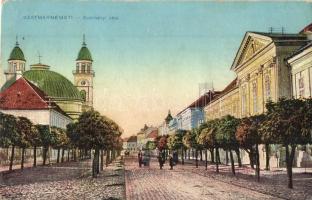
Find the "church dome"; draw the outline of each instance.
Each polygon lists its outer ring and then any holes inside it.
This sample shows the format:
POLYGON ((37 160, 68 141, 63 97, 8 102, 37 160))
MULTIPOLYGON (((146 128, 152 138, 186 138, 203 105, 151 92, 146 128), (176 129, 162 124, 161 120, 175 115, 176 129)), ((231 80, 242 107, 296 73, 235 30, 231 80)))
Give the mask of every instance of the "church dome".
POLYGON ((89 50, 86 46, 85 43, 82 48, 80 50, 78 54, 78 56, 76 60, 84 60, 93 61, 92 58, 91 54, 89 50))
POLYGON ((82 100, 79 92, 77 88, 66 78, 60 74, 49 70, 49 66, 45 65, 38 63, 40 64, 31 65, 31 70, 29 70, 23 73, 23 77, 34 84, 38 87, 48 95, 54 99, 73 100, 82 100))
POLYGON ((18 45, 18 43, 16 43, 16 45, 13 49, 10 54, 10 56, 8 60, 10 61, 11 60, 19 60, 26 61, 24 56, 23 52, 18 45))

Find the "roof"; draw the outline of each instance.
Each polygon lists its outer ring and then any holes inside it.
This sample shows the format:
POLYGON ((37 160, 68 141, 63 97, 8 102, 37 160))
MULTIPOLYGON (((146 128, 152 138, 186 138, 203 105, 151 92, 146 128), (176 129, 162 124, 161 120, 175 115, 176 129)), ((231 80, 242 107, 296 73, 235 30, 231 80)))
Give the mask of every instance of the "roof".
POLYGON ((48 99, 46 94, 36 86, 22 77, 17 80, 0 94, 0 109, 7 110, 40 110, 53 109, 62 114, 68 117, 68 115, 54 102, 48 99))
POLYGON ((89 50, 86 46, 86 44, 87 43, 83 42, 83 46, 81 48, 79 52, 76 60, 84 60, 93 61, 92 58, 91 54, 89 50))
POLYGON ((170 111, 169 109, 167 117, 165 119, 166 123, 169 123, 173 118, 170 111))
POLYGON ((147 138, 156 138, 158 135, 158 129, 151 131, 147 136, 147 138))
POLYGON ((206 93, 200 97, 192 103, 177 114, 178 115, 182 113, 184 111, 189 108, 202 107, 204 107, 210 103, 210 101, 212 101, 214 97, 220 94, 222 92, 218 91, 213 91, 215 92, 210 91, 206 93))
POLYGON ((127 140, 127 142, 137 142, 137 136, 130 136, 127 140))
POLYGON ((18 43, 16 43, 16 45, 13 49, 10 54, 10 56, 8 60, 10 61, 11 60, 19 60, 26 61, 24 56, 23 52, 18 45, 18 43))
POLYGON ((237 78, 236 78, 228 84, 220 93, 219 91, 219 94, 214 97, 211 102, 213 102, 227 94, 231 91, 237 88, 238 88, 237 82, 237 78))
POLYGON ((308 25, 302 29, 299 33, 302 34, 308 32, 312 32, 312 23, 308 25))
POLYGON ((29 70, 23 73, 23 77, 34 84, 43 91, 49 96, 54 99, 59 99, 78 100, 82 100, 82 99, 78 90, 72 83, 72 82, 60 74, 49 70, 46 65, 41 65, 35 64, 37 65, 30 65, 32 66, 31 70, 29 70))
POLYGON ((295 51, 289 56, 286 58, 287 60, 290 59, 295 56, 299 54, 305 50, 312 46, 312 42, 310 42, 305 45, 301 47, 295 51))
MULTIPOLYGON (((307 39, 306 35, 302 34, 294 33, 296 34, 284 33, 271 33, 259 32, 249 31, 247 32, 246 32, 238 50, 236 53, 235 57, 231 66, 231 70, 235 70, 240 65, 243 58, 244 53, 249 45, 250 44, 250 40, 254 38, 258 40, 259 42, 261 39, 261 45, 254 53, 255 55, 260 52, 270 44, 272 43, 277 44, 284 44, 284 42, 287 42, 287 45, 292 46, 290 45, 295 45, 300 46, 304 44, 307 40, 307 39)), ((246 61, 242 62, 245 63, 246 61)))

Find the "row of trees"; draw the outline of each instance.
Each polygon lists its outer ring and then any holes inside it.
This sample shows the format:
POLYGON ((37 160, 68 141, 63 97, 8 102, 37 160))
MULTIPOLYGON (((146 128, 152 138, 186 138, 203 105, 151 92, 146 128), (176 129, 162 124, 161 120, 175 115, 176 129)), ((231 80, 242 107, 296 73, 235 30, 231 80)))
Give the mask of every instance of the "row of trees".
POLYGON ((21 158, 21 169, 24 169, 25 153, 25 149, 32 147, 33 149, 33 166, 36 167, 37 163, 37 148, 42 146, 42 150, 43 165, 45 165, 49 148, 57 149, 57 163, 64 161, 64 154, 67 149, 69 160, 69 154, 71 149, 75 162, 77 159, 77 151, 79 154, 79 158, 84 158, 89 155, 91 150, 94 150, 94 155, 92 171, 94 177, 103 169, 104 161, 104 149, 106 153, 106 165, 116 156, 116 152, 120 152, 122 145, 121 136, 122 132, 118 125, 113 121, 105 116, 101 116, 99 112, 92 110, 84 112, 75 123, 68 124, 66 130, 55 127, 50 127, 47 125, 34 124, 28 119, 24 117, 16 117, 12 115, 5 114, 0 112, 0 147, 5 148, 11 148, 11 152, 9 170, 12 170, 14 160, 15 148, 18 147, 22 149, 21 158), (99 165, 99 157, 101 153, 101 165, 99 165))
POLYGON ((188 131, 178 131, 173 135, 160 137, 155 140, 157 147, 161 150, 166 149, 182 151, 182 165, 183 163, 183 157, 186 157, 186 150, 191 148, 195 150, 196 165, 198 168, 198 152, 205 149, 206 167, 207 170, 207 151, 210 151, 212 162, 216 164, 216 172, 219 172, 220 157, 219 152, 221 148, 227 152, 229 152, 232 172, 235 176, 235 169, 233 153, 236 153, 239 165, 241 165, 239 149, 244 149, 249 155, 251 167, 254 168, 255 164, 255 174, 260 181, 260 170, 259 145, 264 145, 266 150, 266 169, 269 170, 269 144, 278 144, 285 148, 286 153, 285 157, 288 179, 288 187, 293 189, 292 176, 292 168, 294 160, 295 152, 297 146, 312 143, 312 99, 280 99, 277 103, 269 102, 266 104, 267 112, 261 115, 247 117, 242 119, 239 119, 229 115, 223 117, 219 119, 210 120, 204 123, 198 128, 188 131))

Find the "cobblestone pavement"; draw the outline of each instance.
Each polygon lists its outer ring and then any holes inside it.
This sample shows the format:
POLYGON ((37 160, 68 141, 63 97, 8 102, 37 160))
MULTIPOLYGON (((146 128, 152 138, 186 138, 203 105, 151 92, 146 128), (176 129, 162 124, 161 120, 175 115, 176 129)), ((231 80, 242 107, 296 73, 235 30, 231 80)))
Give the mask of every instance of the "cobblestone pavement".
POLYGON ((0 199, 17 199, 26 200, 30 199, 47 200, 59 200, 64 199, 68 200, 83 199, 100 199, 102 200, 115 198, 116 199, 125 199, 124 172, 123 165, 118 161, 114 162, 106 168, 100 174, 96 179, 91 178, 91 161, 85 161, 83 162, 73 162, 63 163, 46 167, 28 168, 23 171, 18 170, 11 173, 5 174, 4 173, 2 183, 0 186, 0 199))
POLYGON ((158 164, 155 159, 151 161, 150 167, 145 167, 139 168, 135 158, 126 158, 126 192, 127 200, 202 200, 214 200, 244 199, 279 199, 279 198, 268 195, 230 184, 194 172, 186 166, 178 166, 171 170, 168 169, 169 167, 165 165, 163 170, 158 169, 158 164))

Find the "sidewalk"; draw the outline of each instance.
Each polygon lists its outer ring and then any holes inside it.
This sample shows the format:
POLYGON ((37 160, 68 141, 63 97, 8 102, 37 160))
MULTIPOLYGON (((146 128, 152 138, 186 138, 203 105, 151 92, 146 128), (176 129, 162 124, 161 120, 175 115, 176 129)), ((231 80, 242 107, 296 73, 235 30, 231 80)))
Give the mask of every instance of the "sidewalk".
POLYGON ((17 170, 11 173, 3 173, 3 183, 0 187, 0 199, 18 199, 25 200, 30 199, 47 200, 45 199, 54 200, 65 199, 69 200, 88 199, 95 200, 102 199, 100 200, 111 199, 125 199, 124 168, 123 163, 119 160, 112 163, 101 172, 100 173, 97 178, 91 178, 91 159, 79 162, 70 162, 55 164, 48 166, 39 166, 35 168, 29 168, 22 170, 17 170))

